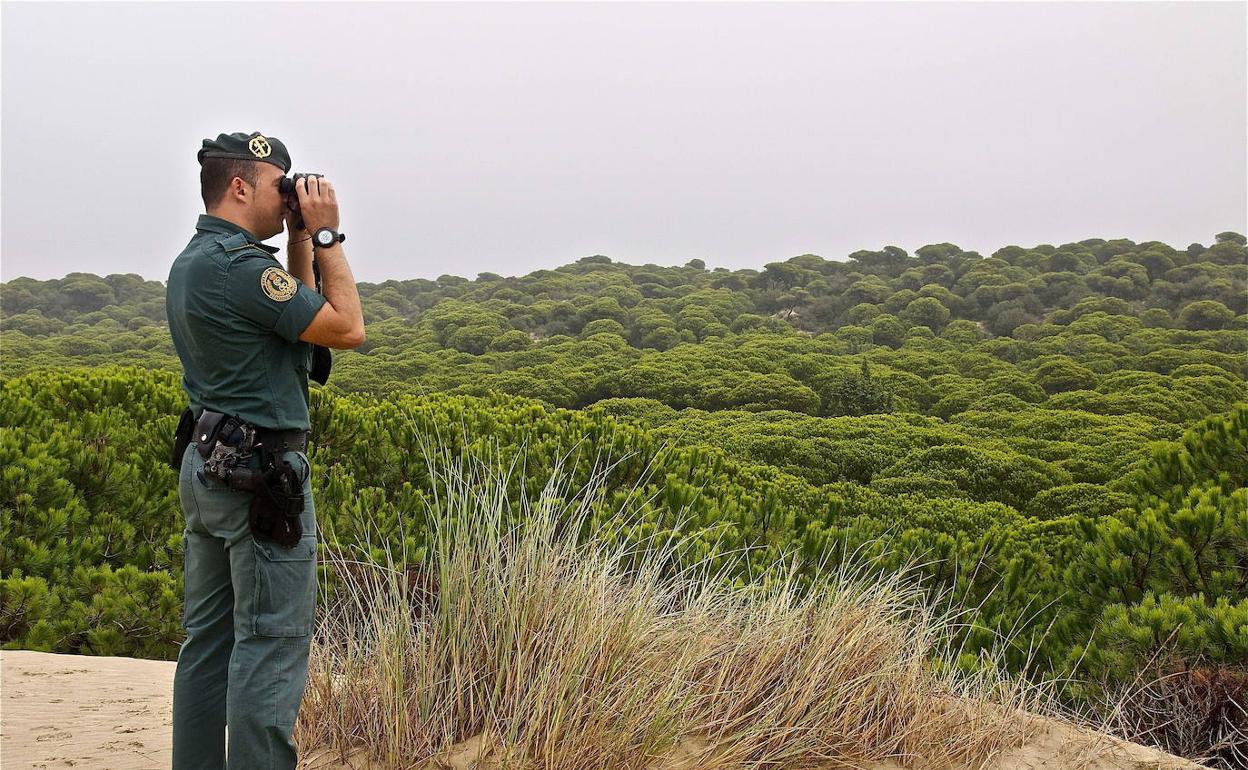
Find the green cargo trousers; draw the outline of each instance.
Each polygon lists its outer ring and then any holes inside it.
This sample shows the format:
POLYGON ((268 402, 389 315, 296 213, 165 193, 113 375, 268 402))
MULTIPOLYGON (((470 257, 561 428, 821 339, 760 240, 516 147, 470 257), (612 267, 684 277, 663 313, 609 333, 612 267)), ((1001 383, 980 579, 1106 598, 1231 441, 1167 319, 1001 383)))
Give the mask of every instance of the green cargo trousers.
MULTIPOLYGON (((292 733, 307 681, 307 662, 316 601, 316 550, 318 539, 307 455, 289 450, 282 454, 304 481, 303 537, 296 547, 288 550, 273 542, 253 538, 248 521, 252 493, 233 489, 201 473, 204 462, 193 441, 184 454, 178 490, 184 514, 184 641, 179 650, 173 689, 172 770, 294 770, 297 759, 292 733)), ((258 468, 258 457, 252 456, 251 467, 258 468)))

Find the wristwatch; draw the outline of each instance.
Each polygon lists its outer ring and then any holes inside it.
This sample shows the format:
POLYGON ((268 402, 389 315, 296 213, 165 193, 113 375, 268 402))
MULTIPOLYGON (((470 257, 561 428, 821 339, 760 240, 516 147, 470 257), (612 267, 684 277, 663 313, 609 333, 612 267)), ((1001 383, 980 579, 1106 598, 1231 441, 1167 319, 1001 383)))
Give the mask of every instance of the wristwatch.
POLYGON ((322 227, 313 234, 313 245, 325 248, 345 241, 345 234, 339 233, 328 227, 322 227))

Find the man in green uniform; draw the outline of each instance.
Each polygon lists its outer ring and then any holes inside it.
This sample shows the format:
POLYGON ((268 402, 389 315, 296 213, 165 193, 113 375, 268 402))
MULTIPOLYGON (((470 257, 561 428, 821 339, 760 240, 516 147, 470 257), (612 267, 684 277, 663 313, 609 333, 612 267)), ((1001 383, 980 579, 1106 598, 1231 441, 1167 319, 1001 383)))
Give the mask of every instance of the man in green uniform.
MULTIPOLYGON (((295 186, 304 229, 294 229, 299 216, 288 207, 280 186, 291 165, 285 145, 276 138, 257 133, 220 134, 216 140, 205 139, 199 157, 205 214, 199 216, 195 234, 171 266, 166 293, 166 310, 174 345, 184 370, 182 384, 198 424, 181 462, 179 494, 184 513, 184 641, 179 652, 173 692, 173 770, 223 770, 245 770, 293 770, 297 760, 292 734, 307 678, 307 660, 316 600, 316 554, 318 535, 306 447, 309 434, 308 373, 314 344, 343 349, 356 347, 364 341, 364 325, 356 285, 342 250, 336 193, 326 178, 301 178, 295 186), (255 524, 256 492, 233 485, 205 454, 225 445, 211 430, 212 418, 224 414, 252 433, 256 445, 302 485, 302 510, 297 495, 290 496, 299 525, 288 542, 270 540, 255 524), (280 233, 285 226, 289 234, 287 266, 283 267, 263 241, 280 233), (314 244, 324 294, 315 292, 312 263, 314 244)), ((262 469, 259 451, 240 462, 257 477, 262 469)))

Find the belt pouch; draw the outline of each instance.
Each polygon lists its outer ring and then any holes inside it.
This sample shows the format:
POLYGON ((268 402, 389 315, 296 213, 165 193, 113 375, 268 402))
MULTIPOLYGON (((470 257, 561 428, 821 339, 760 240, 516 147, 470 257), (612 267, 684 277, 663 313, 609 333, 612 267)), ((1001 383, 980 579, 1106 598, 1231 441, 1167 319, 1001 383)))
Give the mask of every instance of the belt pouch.
POLYGON ((209 457, 216 442, 216 437, 223 420, 227 416, 223 413, 216 412, 205 409, 202 414, 195 428, 194 439, 198 442, 197 449, 205 459, 209 457))
POLYGON ((194 413, 192 408, 188 407, 182 412, 175 433, 169 466, 175 471, 180 471, 183 456, 186 448, 190 443, 195 425, 194 413))

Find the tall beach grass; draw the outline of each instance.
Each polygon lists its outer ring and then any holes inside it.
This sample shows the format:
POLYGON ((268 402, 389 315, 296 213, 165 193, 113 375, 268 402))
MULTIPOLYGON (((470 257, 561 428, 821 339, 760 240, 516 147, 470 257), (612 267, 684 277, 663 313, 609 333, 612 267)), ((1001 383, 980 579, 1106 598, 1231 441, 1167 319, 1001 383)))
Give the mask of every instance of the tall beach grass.
MULTIPOLYGON (((965 675, 933 663, 956 653, 941 648, 954 621, 900 575, 880 576, 833 565, 816 591, 797 591, 793 564, 776 563, 761 584, 741 590, 702 562, 685 565, 670 540, 624 545, 628 539, 580 536, 592 503, 602 495, 610 460, 596 462, 589 482, 575 490, 557 461, 539 494, 509 500, 508 478, 525 470, 522 455, 507 465, 487 451, 452 453, 437 441, 421 445, 437 493, 429 502, 433 547, 419 564, 384 547, 385 559, 361 558, 379 543, 341 545, 327 559, 341 587, 321 600, 304 704, 295 731, 300 748, 378 768, 493 767, 555 770, 863 767, 886 760, 913 767, 990 766, 994 757, 1023 740, 1047 696, 1022 680, 989 674, 965 675)), ((630 511, 619 511, 618 527, 633 523, 630 511)))

